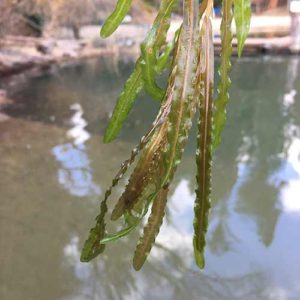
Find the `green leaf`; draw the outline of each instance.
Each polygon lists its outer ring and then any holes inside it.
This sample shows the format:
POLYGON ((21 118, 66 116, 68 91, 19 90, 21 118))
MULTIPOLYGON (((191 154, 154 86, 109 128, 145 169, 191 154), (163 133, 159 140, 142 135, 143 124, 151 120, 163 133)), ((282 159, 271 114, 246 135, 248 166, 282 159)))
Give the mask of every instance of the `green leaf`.
POLYGON ((133 217, 129 219, 129 218, 128 215, 124 215, 126 216, 127 220, 130 220, 130 222, 129 226, 115 233, 109 235, 105 235, 101 240, 101 244, 106 244, 119 240, 119 239, 124 237, 131 233, 140 223, 147 213, 150 205, 152 201, 152 199, 153 198, 149 197, 142 213, 141 215, 137 217, 131 216, 133 217))
POLYGON ((193 241, 195 258, 197 264, 200 268, 204 268, 204 258, 205 236, 208 225, 208 216, 210 207, 211 179, 212 149, 212 116, 213 94, 213 74, 214 70, 213 63, 214 58, 212 32, 212 27, 210 17, 205 15, 204 18, 201 33, 202 40, 201 43, 201 58, 199 72, 199 78, 201 87, 200 100, 200 111, 198 125, 197 150, 196 156, 197 168, 197 181, 196 198, 194 212, 195 212, 194 227, 194 237, 193 241))
POLYGON ((170 21, 171 13, 175 6, 178 0, 162 0, 157 17, 156 18, 151 29, 150 30, 146 39, 141 45, 141 51, 143 60, 142 65, 142 72, 146 91, 149 95, 155 99, 162 100, 163 96, 164 98, 165 91, 158 86, 155 80, 157 60, 159 52, 161 46, 165 44, 167 32, 170 26, 170 21))
POLYGON ((140 143, 132 150, 130 158, 123 162, 120 169, 114 178, 110 187, 106 190, 104 198, 100 206, 100 212, 96 219, 96 225, 90 230, 88 238, 85 242, 82 250, 81 259, 83 261, 89 261, 94 258, 99 254, 103 252, 105 245, 101 242, 104 238, 106 225, 105 221, 105 217, 108 210, 107 206, 107 202, 111 194, 114 187, 118 185, 119 182, 123 177, 126 172, 130 166, 135 160, 136 157, 139 153, 146 145, 156 129, 160 124, 158 118, 146 135, 142 137, 140 143))
POLYGON ((81 253, 81 257, 80 258, 81 262, 88 262, 100 254, 105 250, 105 245, 101 244, 100 242, 103 237, 104 237, 105 231, 105 225, 104 218, 107 211, 107 208, 106 201, 102 201, 100 210, 100 214, 97 216, 96 221, 96 225, 90 230, 88 238, 85 242, 81 253))
POLYGON ((127 227, 126 228, 119 231, 113 234, 105 236, 101 241, 101 244, 106 244, 119 240, 119 239, 124 237, 131 233, 137 226, 138 225, 140 220, 135 220, 135 222, 131 224, 127 227))
POLYGON ((170 55, 174 49, 175 45, 176 44, 182 27, 180 27, 175 33, 173 40, 166 45, 162 53, 158 58, 156 64, 156 72, 157 74, 161 74, 168 65, 169 61, 170 55))
POLYGON ((161 227, 165 213, 165 208, 167 201, 168 187, 160 190, 156 198, 153 202, 151 214, 148 220, 148 224, 144 228, 143 236, 140 239, 136 248, 133 260, 133 265, 136 270, 140 270, 144 263, 148 255, 149 254, 161 227))
POLYGON ((144 82, 144 86, 147 93, 153 98, 161 101, 163 99, 165 92, 163 89, 158 86, 155 80, 156 72, 157 59, 155 55, 152 54, 153 49, 149 48, 150 49, 141 48, 143 60, 142 63, 142 75, 144 82))
MULTIPOLYGON (((145 55, 146 61, 141 56, 137 61, 133 72, 125 84, 123 90, 119 96, 111 118, 105 133, 103 142, 108 143, 115 139, 119 133, 138 95, 144 87, 144 82, 147 82, 147 89, 150 95, 157 99, 161 100, 165 92, 158 87, 155 82, 155 76, 157 73, 155 69, 156 65, 156 57, 145 55), (142 76, 142 68, 144 71, 142 76)), ((147 52, 152 47, 159 49, 165 43, 166 35, 170 25, 170 16, 172 9, 176 3, 177 0, 168 0, 163 2, 162 8, 166 8, 166 11, 161 11, 155 20, 153 25, 149 32, 148 32, 142 47, 147 52)), ((159 72, 162 72, 166 65, 161 62, 159 72)))
POLYGON ((233 0, 223 0, 222 5, 222 11, 221 34, 221 57, 220 66, 218 72, 220 77, 220 81, 218 87, 218 94, 215 103, 215 110, 213 118, 214 120, 213 147, 213 151, 217 148, 221 141, 221 133, 225 125, 226 119, 226 106, 229 100, 229 90, 231 83, 231 81, 229 77, 229 73, 231 69, 231 60, 230 62, 232 51, 232 33, 231 28, 233 16, 232 9, 233 0))
POLYGON ((119 26, 127 14, 131 6, 132 2, 132 0, 118 0, 118 1, 114 10, 111 15, 107 18, 101 29, 100 34, 102 38, 105 38, 111 35, 119 26))
POLYGON ((251 1, 249 0, 234 0, 234 17, 236 25, 236 31, 238 43, 238 53, 239 57, 241 56, 246 39, 250 28, 251 14, 251 1))
POLYGON ((115 139, 123 125, 123 124, 132 108, 132 107, 137 96, 143 88, 144 85, 142 77, 141 65, 142 59, 140 58, 136 63, 134 70, 132 74, 126 82, 123 90, 119 96, 115 107, 104 136, 104 142, 108 143, 115 139))
MULTIPOLYGON (((105 245, 103 243, 99 243, 105 238, 104 236, 106 224, 105 223, 105 218, 107 211, 107 202, 112 192, 112 189, 117 185, 124 175, 139 153, 148 143, 158 128, 160 128, 164 123, 166 117, 170 109, 170 103, 166 101, 167 102, 163 103, 157 116, 150 129, 141 139, 139 144, 132 150, 130 158, 123 162, 119 171, 114 178, 110 187, 106 190, 104 199, 101 203, 100 208, 100 214, 96 218, 96 226, 91 230, 88 238, 85 243, 82 251, 82 255, 83 261, 89 261, 95 257, 103 251, 105 245)), ((147 211, 149 205, 155 197, 154 193, 148 197, 147 202, 145 207, 145 211, 147 211)), ((131 229, 126 229, 120 234, 123 236, 129 233, 131 229)), ((118 234, 114 237, 118 238, 118 234)))
MULTIPOLYGON (((175 70, 173 91, 171 95, 172 106, 167 120, 168 124, 167 145, 164 155, 164 161, 166 169, 165 175, 163 174, 161 186, 164 186, 169 183, 172 179, 177 167, 181 160, 183 150, 187 140, 189 131, 192 125, 192 119, 195 113, 195 102, 193 98, 194 92, 193 78, 194 78, 196 68, 197 46, 194 39, 197 39, 197 15, 196 2, 193 0, 185 0, 184 3, 185 10, 184 21, 178 42, 178 49, 174 61, 176 65, 173 71, 175 70)), ((171 73, 170 82, 171 84, 173 81, 171 73)))
POLYGON ((127 185, 125 190, 116 204, 112 212, 111 220, 116 220, 122 216, 126 211, 130 211, 139 201, 142 196, 144 198, 145 189, 147 192, 147 186, 152 185, 156 178, 156 173, 160 167, 158 160, 159 156, 162 151, 162 145, 165 130, 161 126, 153 135, 148 143, 143 150, 136 166, 130 177, 127 185))

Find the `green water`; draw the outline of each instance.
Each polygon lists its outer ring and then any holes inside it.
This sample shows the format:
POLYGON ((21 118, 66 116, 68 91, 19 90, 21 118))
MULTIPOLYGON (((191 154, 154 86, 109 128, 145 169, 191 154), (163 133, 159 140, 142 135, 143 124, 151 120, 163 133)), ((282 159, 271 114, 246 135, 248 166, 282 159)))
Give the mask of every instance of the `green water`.
POLYGON ((26 81, 20 86, 11 88, 10 96, 16 102, 3 110, 12 118, 0 124, 0 300, 15 300, 155 299, 246 300, 300 300, 300 62, 298 57, 260 57, 234 61, 232 76, 233 85, 227 125, 224 133, 222 146, 217 151, 214 162, 212 208, 207 241, 205 271, 197 270, 193 259, 192 238, 195 163, 194 158, 196 133, 194 128, 187 149, 171 190, 166 220, 148 261, 140 272, 135 272, 130 265, 138 234, 134 233, 129 237, 109 246, 104 254, 88 264, 80 263, 79 258, 82 245, 97 213, 99 202, 122 160, 126 159, 131 149, 150 125, 159 107, 144 96, 140 98, 118 140, 106 146, 100 141, 121 86, 133 67, 132 62, 117 62, 111 59, 92 60, 80 65, 52 71, 26 81))

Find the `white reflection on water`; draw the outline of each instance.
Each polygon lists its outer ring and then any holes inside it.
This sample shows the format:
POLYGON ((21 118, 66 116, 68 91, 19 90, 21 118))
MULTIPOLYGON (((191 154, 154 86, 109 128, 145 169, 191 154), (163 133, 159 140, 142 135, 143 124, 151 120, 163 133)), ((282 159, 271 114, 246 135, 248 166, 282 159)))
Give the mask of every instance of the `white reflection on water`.
POLYGON ((283 209, 288 212, 300 212, 300 149, 300 138, 294 138, 290 144, 286 157, 277 171, 277 172, 272 175, 269 180, 276 186, 281 187, 280 198, 281 204, 283 209))
MULTIPOLYGON (((186 257, 184 265, 189 266, 193 264, 193 249, 192 245, 193 231, 193 210, 195 195, 190 190, 189 185, 189 181, 185 179, 181 179, 169 201, 170 210, 167 216, 167 221, 165 220, 156 241, 161 245, 165 245, 166 249, 171 251, 175 251, 181 256, 186 257)), ((167 252, 163 251, 159 248, 154 247, 151 252, 149 259, 156 259, 163 260, 167 254, 167 252)))
POLYGON ((73 271, 76 277, 81 280, 86 280, 89 278, 91 271, 91 264, 87 264, 77 263, 80 262, 80 253, 78 244, 79 244, 79 236, 75 236, 71 238, 70 243, 65 246, 64 249, 64 254, 66 257, 69 264, 74 267, 73 271))
MULTIPOLYGON (((206 256, 207 266, 205 270, 201 272, 197 270, 196 278, 189 268, 195 267, 192 248, 193 228, 193 208, 195 196, 189 180, 182 177, 169 201, 170 211, 157 239, 157 245, 153 249, 143 271, 137 275, 133 275, 134 281, 128 280, 127 284, 132 292, 130 295, 123 295, 123 299, 150 299, 183 299, 174 292, 174 284, 171 280, 166 282, 162 276, 158 286, 152 278, 159 277, 164 273, 171 272, 170 278, 182 283, 189 288, 192 281, 197 283, 185 294, 191 299, 198 299, 199 295, 205 299, 243 299, 294 300, 299 294, 298 268, 299 264, 299 245, 295 244, 295 240, 299 240, 299 219, 295 213, 300 211, 299 197, 300 193, 300 139, 295 136, 296 129, 291 117, 290 122, 284 125, 284 132, 286 153, 281 156, 282 160, 281 166, 270 176, 260 178, 265 186, 271 185, 275 187, 272 201, 272 205, 281 204, 279 209, 266 213, 268 208, 267 195, 253 194, 259 201, 253 201, 255 214, 239 211, 237 207, 241 198, 241 190, 250 180, 256 180, 257 165, 261 162, 256 160, 249 150, 250 146, 257 149, 256 140, 251 137, 244 137, 236 161, 237 172, 235 181, 232 185, 230 190, 212 209, 207 238, 206 256), (270 242, 266 244, 259 230, 268 230, 268 222, 261 222, 261 216, 255 212, 266 209, 263 217, 267 218, 275 216, 274 225, 270 242), (217 251, 213 251, 211 244, 215 232, 220 226, 223 231, 224 237, 219 238, 217 251), (170 253, 182 260, 183 269, 172 266, 170 253), (152 273, 146 273, 151 268, 152 273), (187 276, 190 281, 184 281, 187 276), (197 296, 193 297, 194 291, 197 296), (194 278, 190 278, 192 273, 194 278), (171 264, 172 268, 168 269, 171 264)), ((78 244, 78 238, 72 238, 65 248, 64 252, 74 269, 74 275, 82 281, 82 294, 88 295, 95 299, 115 299, 119 297, 109 298, 103 296, 107 286, 111 286, 113 281, 104 282, 107 275, 98 274, 94 269, 104 269, 100 259, 92 263, 95 268, 88 268, 81 274, 80 268, 78 244), (92 291, 93 284, 100 286, 92 291)), ((293 88, 293 83, 283 97, 282 108, 283 115, 288 115, 293 107, 297 93, 293 88)), ((106 265, 106 272, 113 272, 113 278, 123 279, 122 273, 131 274, 128 261, 128 270, 121 270, 120 265, 111 263, 106 265)), ((109 257, 110 263, 114 257, 109 257)), ((251 200, 250 197, 243 200, 251 200)), ((118 290, 117 286, 112 288, 118 290)))
MULTIPOLYGON (((289 121, 284 128, 285 144, 284 146, 287 150, 282 155, 282 163, 278 170, 269 177, 269 182, 280 188, 280 196, 279 196, 281 207, 285 212, 300 212, 300 137, 299 139, 300 129, 296 124, 294 118, 290 117, 289 121)), ((288 92, 283 95, 283 114, 287 114, 289 110, 292 110, 295 103, 295 98, 297 94, 297 87, 296 80, 298 76, 299 57, 293 57, 290 61, 287 71, 287 87, 288 92)))
POLYGON ((82 107, 79 103, 75 103, 70 106, 71 110, 74 110, 75 112, 70 121, 73 126, 70 130, 67 131, 67 136, 73 140, 74 145, 78 146, 84 144, 90 137, 90 136, 89 132, 85 130, 85 126, 86 127, 88 123, 87 122, 83 117, 84 112, 82 107))
POLYGON ((101 195, 101 187, 94 183, 93 178, 93 171, 90 165, 90 161, 86 152, 84 145, 77 147, 71 144, 64 144, 62 145, 58 145, 53 148, 52 152, 57 160, 60 164, 57 175, 59 183, 72 195, 80 197, 91 195, 101 195))
POLYGON ((77 103, 70 106, 71 110, 74 110, 75 112, 70 121, 73 126, 70 130, 67 131, 67 136, 73 140, 73 143, 64 144, 55 146, 52 150, 52 152, 61 166, 58 171, 58 182, 72 195, 80 197, 91 195, 101 195, 101 188, 93 182, 93 171, 90 165, 90 161, 86 149, 85 142, 90 138, 90 134, 85 129, 87 123, 83 116, 84 112, 81 105, 77 103))

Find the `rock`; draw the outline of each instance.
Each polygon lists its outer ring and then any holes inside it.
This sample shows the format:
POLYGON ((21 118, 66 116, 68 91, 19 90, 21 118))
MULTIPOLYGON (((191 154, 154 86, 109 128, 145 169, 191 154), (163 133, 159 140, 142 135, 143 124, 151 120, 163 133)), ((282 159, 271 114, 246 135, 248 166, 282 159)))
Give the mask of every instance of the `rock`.
POLYGON ((3 122, 4 122, 10 119, 10 117, 9 116, 5 114, 0 112, 0 123, 3 122))
POLYGON ((0 98, 3 98, 7 96, 7 94, 6 90, 0 89, 0 98))
POLYGON ((0 109, 1 107, 1 106, 6 105, 12 103, 12 99, 11 101, 8 97, 7 99, 7 94, 6 90, 0 89, 0 109))
POLYGON ((51 54, 55 46, 55 42, 51 40, 44 40, 40 42, 39 42, 36 47, 36 48, 40 53, 45 54, 51 54))

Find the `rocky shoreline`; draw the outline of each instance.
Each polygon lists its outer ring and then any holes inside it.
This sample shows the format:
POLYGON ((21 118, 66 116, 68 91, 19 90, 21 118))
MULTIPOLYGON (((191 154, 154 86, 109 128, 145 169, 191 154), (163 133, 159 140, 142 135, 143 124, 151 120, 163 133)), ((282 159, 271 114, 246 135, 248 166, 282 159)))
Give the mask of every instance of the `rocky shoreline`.
POLYGON ((0 78, 2 78, 29 70, 36 69, 42 69, 52 65, 60 65, 69 64, 84 59, 97 57, 107 55, 112 55, 121 53, 124 54, 136 53, 134 47, 124 47, 108 45, 97 48, 92 46, 91 43, 81 40, 77 41, 73 40, 64 40, 56 41, 45 39, 22 37, 14 37, 10 36, 0 41, 2 45, 0 49, 0 78))
MULTIPOLYGON (((71 63, 83 59, 107 55, 137 55, 139 52, 139 46, 150 26, 130 24, 122 24, 110 39, 103 40, 99 38, 99 26, 85 26, 80 29, 80 40, 68 39, 56 39, 37 38, 17 36, 7 36, 0 40, 0 78, 25 71, 31 69, 43 68, 55 64, 61 65, 71 63)), ((289 16, 274 17, 270 16, 253 16, 251 21, 250 36, 246 42, 244 55, 256 55, 262 53, 291 53, 289 46, 291 42, 289 34, 290 19, 289 16)), ((213 28, 215 35, 216 52, 220 52, 220 46, 221 42, 219 36, 220 19, 216 18, 213 23, 213 28)), ((174 20, 171 25, 169 39, 173 34, 180 25, 181 20, 174 20)), ((236 54, 236 43, 234 40, 234 54, 236 54)), ((233 25, 233 33, 236 29, 233 25)))

